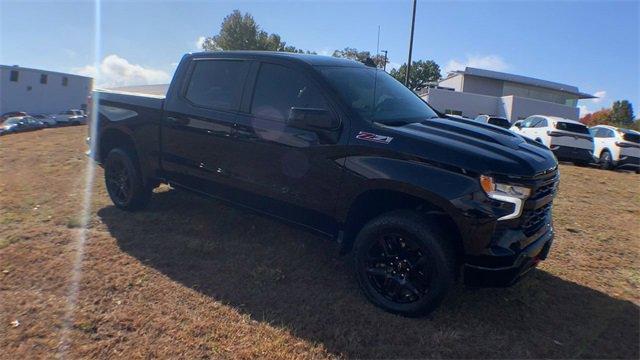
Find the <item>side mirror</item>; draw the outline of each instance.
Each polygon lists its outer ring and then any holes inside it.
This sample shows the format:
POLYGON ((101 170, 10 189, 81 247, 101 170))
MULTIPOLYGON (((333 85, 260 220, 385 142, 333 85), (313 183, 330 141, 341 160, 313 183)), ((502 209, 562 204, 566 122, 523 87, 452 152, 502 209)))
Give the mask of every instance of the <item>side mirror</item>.
POLYGON ((339 120, 334 117, 332 113, 324 109, 308 108, 302 108, 292 107, 290 111, 287 123, 288 125, 296 128, 312 130, 330 130, 337 129, 339 125, 339 120))
POLYGON ((518 123, 514 124, 515 126, 516 127, 519 129, 523 128, 522 127, 522 123, 518 123))

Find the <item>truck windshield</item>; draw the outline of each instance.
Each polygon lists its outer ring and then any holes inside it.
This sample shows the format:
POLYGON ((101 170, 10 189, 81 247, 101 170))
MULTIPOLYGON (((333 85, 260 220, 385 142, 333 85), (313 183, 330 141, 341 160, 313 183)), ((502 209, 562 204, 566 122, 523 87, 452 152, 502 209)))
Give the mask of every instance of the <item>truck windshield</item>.
POLYGON ((390 125, 399 125, 421 121, 439 116, 427 104, 414 93, 384 71, 365 67, 336 67, 318 66, 318 69, 339 94, 343 101, 356 113, 365 120, 390 125))

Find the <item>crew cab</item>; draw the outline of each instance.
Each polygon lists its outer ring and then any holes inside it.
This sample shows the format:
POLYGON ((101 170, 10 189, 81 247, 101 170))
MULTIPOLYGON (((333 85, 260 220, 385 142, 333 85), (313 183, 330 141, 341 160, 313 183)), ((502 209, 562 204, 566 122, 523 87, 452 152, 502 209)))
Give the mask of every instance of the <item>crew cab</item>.
POLYGON ((586 126, 576 121, 553 116, 533 115, 521 121, 517 121, 511 128, 512 131, 543 144, 552 150, 558 159, 573 162, 577 164, 586 165, 596 160, 593 156, 594 142, 593 138, 586 126))
POLYGON ((636 173, 640 171, 640 132, 606 125, 598 125, 590 128, 590 131, 594 138, 595 147, 594 148, 594 156, 598 158, 598 163, 603 169, 626 168, 635 169, 636 173))
POLYGON ((104 167, 106 188, 115 206, 127 211, 142 210, 152 197, 152 189, 161 183, 236 204, 302 226, 338 241, 343 253, 350 254, 361 290, 372 303, 390 312, 414 317, 436 309, 455 280, 474 285, 509 286, 547 256, 553 239, 552 203, 559 180, 556 158, 545 146, 498 127, 466 119, 453 119, 437 112, 410 90, 383 71, 347 59, 277 52, 227 52, 187 53, 180 62, 166 95, 100 90, 94 92, 89 155, 104 167))

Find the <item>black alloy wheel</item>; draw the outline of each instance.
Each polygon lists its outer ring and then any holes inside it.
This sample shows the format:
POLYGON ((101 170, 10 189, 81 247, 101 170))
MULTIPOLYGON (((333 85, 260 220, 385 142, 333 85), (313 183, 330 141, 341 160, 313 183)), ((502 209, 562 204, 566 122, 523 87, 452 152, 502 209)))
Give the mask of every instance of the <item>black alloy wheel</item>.
POLYGON ((127 168, 121 158, 116 157, 115 159, 110 159, 109 164, 105 170, 105 179, 108 192, 114 202, 114 203, 123 205, 127 203, 131 197, 132 187, 132 174, 129 174, 127 168))
POLYGON ((430 288, 432 279, 435 273, 427 251, 421 248, 419 244, 411 235, 394 232, 390 232, 379 236, 376 242, 372 242, 367 252, 366 269, 367 277, 372 287, 381 295, 388 300, 397 303, 413 303, 424 297, 430 288))
POLYGON ((452 239, 436 220, 412 210, 396 210, 379 216, 368 222, 360 231, 355 241, 353 250, 354 268, 360 286, 365 296, 375 305, 389 312, 410 317, 425 315, 438 307, 455 281, 457 269, 457 259, 452 239))

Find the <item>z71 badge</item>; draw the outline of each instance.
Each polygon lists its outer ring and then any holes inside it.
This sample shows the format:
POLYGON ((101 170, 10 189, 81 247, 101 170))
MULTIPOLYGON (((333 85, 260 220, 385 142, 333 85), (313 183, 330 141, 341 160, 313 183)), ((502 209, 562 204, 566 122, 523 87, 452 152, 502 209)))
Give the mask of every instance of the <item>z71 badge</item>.
POLYGON ((356 136, 357 139, 381 143, 388 144, 393 140, 393 137, 385 136, 362 131, 360 131, 356 136))

